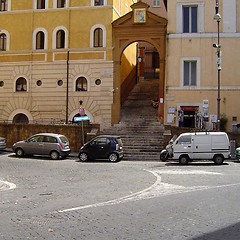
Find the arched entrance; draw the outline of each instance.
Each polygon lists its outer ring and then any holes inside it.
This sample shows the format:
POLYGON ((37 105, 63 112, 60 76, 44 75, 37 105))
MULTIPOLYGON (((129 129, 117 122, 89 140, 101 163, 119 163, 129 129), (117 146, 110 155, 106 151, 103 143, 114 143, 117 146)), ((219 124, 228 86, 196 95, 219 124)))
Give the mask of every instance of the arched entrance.
POLYGON ((114 75, 113 75, 114 96, 112 108, 112 124, 118 123, 120 120, 121 98, 121 57, 123 52, 126 47, 135 42, 147 42, 153 46, 158 54, 159 60, 159 98, 160 102, 159 107, 159 119, 161 123, 163 123, 164 113, 164 100, 165 78, 166 50, 167 20, 155 14, 148 11, 149 5, 140 1, 131 6, 132 11, 122 17, 118 19, 112 23, 113 30, 114 60, 114 75))

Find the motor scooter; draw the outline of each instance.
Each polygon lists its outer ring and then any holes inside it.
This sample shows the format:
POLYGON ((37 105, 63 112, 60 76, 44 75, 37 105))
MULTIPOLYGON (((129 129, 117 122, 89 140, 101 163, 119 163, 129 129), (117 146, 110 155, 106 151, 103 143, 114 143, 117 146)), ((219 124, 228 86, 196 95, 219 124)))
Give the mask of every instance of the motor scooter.
POLYGON ((173 157, 173 144, 177 137, 177 135, 174 135, 173 137, 168 143, 165 148, 165 149, 162 150, 160 154, 160 160, 164 162, 168 160, 168 159, 173 157))

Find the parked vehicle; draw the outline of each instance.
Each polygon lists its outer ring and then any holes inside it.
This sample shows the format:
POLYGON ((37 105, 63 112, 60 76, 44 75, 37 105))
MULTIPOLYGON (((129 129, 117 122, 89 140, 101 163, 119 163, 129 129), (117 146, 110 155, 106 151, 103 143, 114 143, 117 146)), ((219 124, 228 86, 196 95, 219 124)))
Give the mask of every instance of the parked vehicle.
POLYGON ((179 135, 175 141, 171 139, 169 143, 166 148, 161 152, 160 156, 160 160, 165 161, 170 158, 171 159, 175 159, 179 160, 179 163, 184 165, 189 163, 189 161, 202 159, 207 160, 213 160, 217 164, 222 164, 224 160, 230 158, 230 146, 229 139, 227 134, 223 132, 197 132, 193 133, 184 133, 179 135))
POLYGON ((84 162, 85 161, 92 159, 107 159, 112 162, 120 161, 123 157, 123 146, 121 138, 118 136, 98 136, 88 142, 80 148, 79 155, 79 160, 84 162))
POLYGON ((0 137, 0 150, 4 150, 6 147, 6 139, 2 137, 0 137))
POLYGON ((63 135, 50 133, 41 133, 32 136, 26 140, 17 142, 18 143, 13 144, 12 148, 18 157, 22 157, 25 155, 49 155, 51 159, 56 160, 60 157, 67 157, 70 153, 71 152, 68 139, 63 135))
POLYGON ((235 154, 237 159, 240 160, 240 147, 238 147, 237 149, 236 147, 235 154))

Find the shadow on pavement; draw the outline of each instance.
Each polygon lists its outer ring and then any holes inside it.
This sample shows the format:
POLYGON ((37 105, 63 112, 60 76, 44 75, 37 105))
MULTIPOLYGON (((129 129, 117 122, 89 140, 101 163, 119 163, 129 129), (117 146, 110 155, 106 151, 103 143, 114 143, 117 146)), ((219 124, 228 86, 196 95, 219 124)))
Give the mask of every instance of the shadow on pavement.
POLYGON ((204 234, 197 237, 195 237, 188 240, 239 240, 240 238, 240 223, 236 223, 238 224, 234 224, 216 231, 204 234))

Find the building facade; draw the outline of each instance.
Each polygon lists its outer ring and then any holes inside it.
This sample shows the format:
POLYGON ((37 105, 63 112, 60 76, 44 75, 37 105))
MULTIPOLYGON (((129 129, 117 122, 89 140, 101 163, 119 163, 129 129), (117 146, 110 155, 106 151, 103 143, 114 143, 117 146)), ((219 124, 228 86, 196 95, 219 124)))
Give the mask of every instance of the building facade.
MULTIPOLYGON (((217 57, 217 49, 212 46, 217 43, 217 22, 214 18, 215 14, 216 1, 203 0, 199 1, 172 0, 168 2, 167 10, 168 26, 167 61, 166 83, 165 94, 165 123, 180 126, 201 128, 204 126, 210 129, 215 127, 217 115, 218 81, 218 68, 216 63, 217 57)), ((221 55, 220 64, 220 117, 227 120, 227 129, 231 130, 232 126, 240 122, 240 114, 238 100, 237 100, 240 93, 240 78, 239 63, 240 58, 239 54, 240 50, 240 0, 219 0, 219 12, 221 16, 219 34, 220 32, 221 55)))
MULTIPOLYGON (((38 123, 60 122, 64 123, 73 121, 75 116, 79 116, 79 110, 82 106, 92 123, 100 123, 103 127, 119 121, 121 100, 120 92, 121 84, 132 74, 137 62, 137 56, 144 47, 146 60, 149 54, 151 60, 156 62, 147 61, 154 70, 154 78, 156 68, 161 76, 159 93, 165 124, 180 126, 201 128, 206 127, 210 129, 215 126, 217 112, 218 82, 218 71, 216 63, 216 49, 212 45, 217 43, 217 22, 214 20, 216 1, 202 0, 145 0, 146 21, 135 25, 131 11, 131 5, 143 6, 142 1, 123 0, 0 0, 0 121, 38 123), (158 32, 160 24, 168 24, 166 50, 165 45, 164 27, 160 33, 162 41, 155 44, 152 40, 159 40, 158 32), (114 47, 115 33, 113 29, 117 25, 118 29, 129 27, 130 30, 118 35, 118 45, 114 47), (155 36, 141 36, 149 26, 155 31, 155 36), (129 45, 122 53, 115 49, 124 46, 127 41, 129 45), (136 31, 138 38, 133 38, 136 31), (116 59, 116 52, 120 57, 116 59)), ((219 0, 221 50, 220 109, 221 117, 228 120, 227 125, 228 130, 240 122, 240 115, 237 101, 240 89, 239 53, 240 23, 240 0, 219 0)))
POLYGON ((89 116, 91 122, 111 125, 111 108, 113 101, 113 68, 112 21, 129 12, 134 1, 130 0, 25 0, 1 0, 0 11, 0 121, 35 123, 64 122, 74 121, 74 116, 78 116, 80 106, 85 109, 85 114, 89 116))

